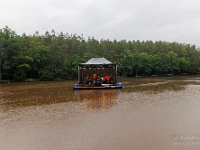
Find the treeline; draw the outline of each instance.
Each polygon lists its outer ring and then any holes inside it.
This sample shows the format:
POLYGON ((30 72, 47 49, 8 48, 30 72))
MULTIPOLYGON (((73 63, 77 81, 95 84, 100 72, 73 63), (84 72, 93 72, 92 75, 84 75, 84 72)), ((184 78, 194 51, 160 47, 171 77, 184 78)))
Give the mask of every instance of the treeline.
POLYGON ((62 33, 56 34, 54 30, 41 35, 37 32, 32 35, 18 35, 7 26, 0 30, 0 79, 5 80, 25 81, 27 78, 43 80, 56 80, 60 79, 64 80, 68 79, 77 78, 77 65, 80 63, 85 62, 92 58, 104 57, 112 62, 116 62, 118 65, 118 71, 120 75, 127 76, 139 76, 160 75, 173 74, 178 75, 183 73, 194 74, 198 73, 200 68, 200 50, 194 45, 186 44, 182 44, 174 42, 172 43, 160 41, 156 42, 148 41, 129 41, 123 40, 119 41, 113 40, 114 41, 106 40, 97 40, 90 36, 86 41, 83 36, 66 34, 62 33))

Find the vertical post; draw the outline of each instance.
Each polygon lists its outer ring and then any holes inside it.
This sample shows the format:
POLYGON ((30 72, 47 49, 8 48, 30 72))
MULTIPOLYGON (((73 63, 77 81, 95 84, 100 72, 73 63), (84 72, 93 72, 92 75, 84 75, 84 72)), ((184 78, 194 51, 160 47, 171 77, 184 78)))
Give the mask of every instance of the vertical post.
POLYGON ((78 65, 78 83, 80 83, 80 67, 78 65))
POLYGON ((115 78, 115 82, 117 82, 117 64, 116 66, 116 71, 115 78))

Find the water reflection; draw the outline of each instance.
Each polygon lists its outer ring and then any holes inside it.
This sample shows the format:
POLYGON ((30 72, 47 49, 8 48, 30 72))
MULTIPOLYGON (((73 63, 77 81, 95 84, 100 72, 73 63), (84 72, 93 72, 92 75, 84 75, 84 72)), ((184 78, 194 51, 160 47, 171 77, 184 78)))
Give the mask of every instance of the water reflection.
POLYGON ((156 94, 161 93, 167 91, 176 91, 185 90, 186 86, 191 84, 194 85, 200 85, 199 78, 195 77, 185 78, 187 77, 175 77, 167 78, 163 77, 157 78, 149 77, 151 78, 125 78, 120 81, 123 85, 123 92, 126 93, 130 93, 134 92, 148 94, 156 94))
POLYGON ((121 89, 112 89, 110 90, 77 90, 76 89, 75 94, 84 105, 85 106, 88 108, 98 109, 101 108, 107 108, 112 107, 112 106, 117 104, 116 100, 118 96, 122 91, 121 89))
POLYGON ((74 82, 72 81, 69 81, 65 82, 45 82, 25 83, 16 83, 4 84, 0 85, 1 90, 0 95, 0 106, 4 106, 4 110, 6 110, 18 107, 25 107, 42 105, 59 103, 63 103, 71 101, 77 101, 77 99, 74 95, 72 88, 74 82))
POLYGON ((176 91, 185 90, 186 85, 192 84, 195 85, 200 85, 200 81, 198 77, 186 77, 188 78, 180 77, 174 77, 166 78, 124 78, 119 80, 123 85, 123 90, 113 90, 115 89, 109 90, 91 90, 75 91, 72 89, 74 84, 76 81, 49 82, 19 83, 0 84, 0 107, 5 111, 18 107, 26 107, 44 105, 49 104, 47 105, 58 103, 65 103, 69 102, 80 101, 89 107, 100 108, 107 107, 111 106, 115 104, 114 100, 120 92, 125 93, 132 93, 134 92, 146 94, 156 94, 161 93, 167 91, 176 91))

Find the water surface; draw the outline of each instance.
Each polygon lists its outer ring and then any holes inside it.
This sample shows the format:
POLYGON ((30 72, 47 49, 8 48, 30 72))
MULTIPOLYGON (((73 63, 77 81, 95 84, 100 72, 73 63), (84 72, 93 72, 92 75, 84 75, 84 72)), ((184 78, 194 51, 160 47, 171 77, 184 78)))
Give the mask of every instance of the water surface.
POLYGON ((196 150, 200 148, 200 77, 181 77, 155 78, 128 78, 120 79, 123 85, 123 89, 119 90, 81 90, 75 91, 71 88, 76 81, 52 82, 16 83, 0 84, 0 149, 9 150, 20 150, 24 149, 31 150, 94 150, 112 150, 110 149, 121 150, 139 149, 146 150, 180 150, 185 149, 196 150))

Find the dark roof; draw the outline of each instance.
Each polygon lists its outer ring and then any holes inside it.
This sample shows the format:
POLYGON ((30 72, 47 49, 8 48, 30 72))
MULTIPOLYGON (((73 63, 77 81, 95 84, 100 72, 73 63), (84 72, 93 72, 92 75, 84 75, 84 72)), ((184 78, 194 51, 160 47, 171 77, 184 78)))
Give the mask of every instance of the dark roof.
POLYGON ((80 65, 95 65, 108 64, 116 64, 109 61, 105 58, 93 58, 91 59, 85 63, 81 63, 80 65))

